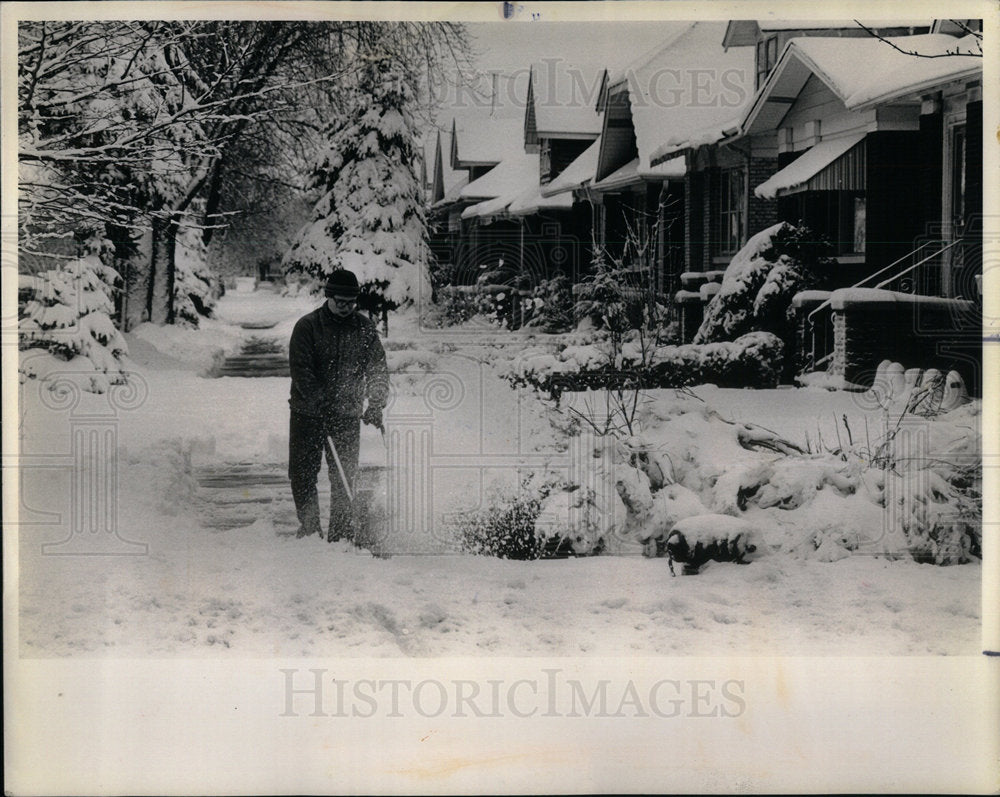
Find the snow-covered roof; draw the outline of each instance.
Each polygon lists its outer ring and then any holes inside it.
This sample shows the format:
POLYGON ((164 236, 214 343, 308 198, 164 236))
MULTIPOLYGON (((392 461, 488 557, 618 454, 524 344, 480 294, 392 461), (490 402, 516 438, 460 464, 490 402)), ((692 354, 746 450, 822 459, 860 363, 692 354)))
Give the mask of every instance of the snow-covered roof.
POLYGON ((646 68, 651 63, 659 59, 663 53, 673 47, 676 41, 687 33, 696 23, 682 23, 679 27, 673 28, 665 39, 641 54, 622 68, 616 69, 606 69, 603 74, 601 88, 602 92, 618 87, 630 75, 639 70, 646 68))
POLYGON ((601 138, 598 138, 553 180, 541 188, 542 196, 549 197, 575 190, 594 180, 596 171, 601 138))
POLYGON ((598 190, 617 188, 637 182, 642 179, 639 176, 639 158, 635 158, 606 177, 594 184, 594 188, 598 190))
POLYGON ((571 194, 563 194, 552 197, 543 197, 540 187, 536 187, 521 195, 509 204, 508 211, 511 215, 518 216, 532 215, 542 210, 570 209, 573 204, 573 198, 571 194))
POLYGON ((443 198, 433 203, 432 207, 437 208, 453 203, 461 199, 460 192, 469 182, 468 174, 462 176, 460 180, 445 194, 443 198))
POLYGON ((462 214, 463 219, 492 216, 506 213, 519 216, 530 215, 543 209, 569 209, 573 203, 572 196, 542 197, 539 181, 539 156, 535 154, 522 154, 521 156, 508 158, 488 173, 467 186, 474 192, 496 191, 497 194, 465 209, 462 214))
POLYGON ((930 28, 933 23, 930 19, 910 19, 861 20, 847 19, 834 19, 788 20, 784 19, 732 20, 728 22, 723 41, 725 47, 754 45, 760 33, 802 30, 844 30, 857 31, 861 29, 858 22, 871 29, 882 30, 904 28, 930 28))
POLYGON ((958 39, 951 38, 951 46, 944 42, 944 51, 953 51, 961 54, 939 58, 917 58, 900 54, 893 66, 872 76, 869 82, 848 97, 845 104, 850 108, 861 107, 887 101, 945 83, 981 74, 983 69, 983 58, 971 53, 982 52, 978 48, 978 40, 972 34, 958 39))
POLYGON ((523 118, 483 117, 453 121, 453 138, 451 150, 451 164, 454 169, 468 168, 472 166, 498 164, 507 156, 523 148, 523 118))
POLYGON ((733 48, 727 51, 721 45, 726 22, 697 22, 690 25, 661 50, 626 77, 641 174, 649 170, 654 159, 660 159, 680 149, 682 144, 708 131, 721 131, 739 115, 753 96, 754 54, 751 48, 733 48))
POLYGON ((855 146, 864 139, 866 133, 858 133, 837 139, 823 140, 805 152, 790 164, 777 172, 755 189, 755 194, 759 197, 771 199, 779 195, 791 192, 804 184, 855 146))
POLYGON ((746 131, 757 129, 773 129, 788 109, 788 98, 797 96, 811 75, 816 75, 850 109, 885 101, 955 80, 981 74, 983 58, 972 55, 963 54, 944 57, 922 58, 912 54, 941 55, 957 50, 961 53, 977 52, 977 41, 971 35, 960 39, 943 34, 923 34, 918 36, 897 37, 884 41, 874 38, 800 37, 789 41, 764 85, 747 111, 741 126, 746 131))
POLYGON ((533 64, 530 69, 525 112, 525 131, 526 139, 532 136, 553 138, 564 137, 584 138, 597 136, 601 129, 602 119, 592 103, 586 103, 586 93, 578 83, 581 72, 577 70, 570 74, 570 67, 555 60, 551 60, 538 64, 533 64))
POLYGON ((503 212, 512 201, 515 196, 512 192, 506 195, 486 200, 466 208, 461 215, 461 219, 466 219, 496 215, 503 212))
POLYGON ((430 181, 430 201, 432 205, 444 202, 451 193, 455 193, 455 188, 468 182, 468 174, 461 170, 456 170, 452 168, 450 156, 451 146, 451 132, 437 130, 432 150, 430 181))
POLYGON ((591 106, 568 107, 550 106, 536 101, 535 109, 536 113, 536 126, 538 135, 545 137, 556 137, 560 134, 595 136, 599 134, 601 129, 601 116, 591 106))
POLYGON ((525 153, 521 151, 510 155, 484 175, 466 185, 459 193, 462 199, 490 199, 510 195, 512 200, 520 193, 538 185, 539 175, 539 155, 535 153, 525 153))
POLYGON ((686 172, 685 157, 681 155, 662 163, 655 167, 644 169, 640 168, 640 158, 634 159, 600 181, 594 184, 594 189, 598 191, 615 189, 636 183, 644 179, 682 179, 686 172))

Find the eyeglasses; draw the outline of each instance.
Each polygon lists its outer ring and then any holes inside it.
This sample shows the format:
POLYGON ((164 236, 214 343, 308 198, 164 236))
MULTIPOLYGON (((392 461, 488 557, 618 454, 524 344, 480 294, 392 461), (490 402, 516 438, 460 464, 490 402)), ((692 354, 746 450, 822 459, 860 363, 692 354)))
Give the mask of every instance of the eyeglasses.
POLYGON ((347 298, 329 297, 329 299, 336 307, 341 308, 348 309, 353 307, 357 304, 357 300, 353 298, 347 298))

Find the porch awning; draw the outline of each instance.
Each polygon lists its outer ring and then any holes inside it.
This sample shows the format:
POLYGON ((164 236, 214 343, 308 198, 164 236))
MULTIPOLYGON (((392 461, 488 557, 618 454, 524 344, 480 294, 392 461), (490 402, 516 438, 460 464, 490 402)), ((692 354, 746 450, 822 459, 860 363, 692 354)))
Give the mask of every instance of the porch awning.
POLYGON ((573 197, 571 193, 564 193, 550 197, 544 197, 541 192, 541 188, 535 188, 526 192, 510 203, 507 211, 514 216, 524 216, 531 215, 543 210, 567 210, 573 207, 573 197))
POLYGON ((865 167, 864 132, 841 138, 821 141, 771 177, 755 189, 756 196, 767 199, 810 190, 863 190, 865 186, 865 167))
POLYGON ((606 190, 641 183, 641 178, 639 172, 639 158, 637 157, 621 167, 603 179, 594 184, 595 191, 606 190))
POLYGON ((672 180, 678 180, 683 179, 686 173, 685 157, 681 155, 669 159, 651 168, 643 168, 639 158, 635 158, 595 184, 594 189, 598 191, 607 191, 639 184, 645 181, 672 180))
POLYGON ((507 195, 483 201, 471 206, 462 211, 461 219, 481 218, 501 214, 511 202, 514 197, 510 194, 507 195))

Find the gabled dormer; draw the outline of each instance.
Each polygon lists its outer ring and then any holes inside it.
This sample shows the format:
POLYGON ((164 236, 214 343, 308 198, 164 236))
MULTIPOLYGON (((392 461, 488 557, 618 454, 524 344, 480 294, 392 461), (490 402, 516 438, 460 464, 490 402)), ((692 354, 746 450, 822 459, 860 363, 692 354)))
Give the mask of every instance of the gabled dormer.
POLYGON ((601 132, 602 116, 589 105, 577 103, 572 91, 559 93, 560 79, 564 76, 557 72, 555 63, 547 62, 542 66, 552 71, 544 79, 550 96, 544 95, 536 90, 535 83, 539 71, 534 66, 530 67, 524 122, 524 149, 527 154, 539 154, 539 185, 546 185, 555 178, 590 146, 601 132))

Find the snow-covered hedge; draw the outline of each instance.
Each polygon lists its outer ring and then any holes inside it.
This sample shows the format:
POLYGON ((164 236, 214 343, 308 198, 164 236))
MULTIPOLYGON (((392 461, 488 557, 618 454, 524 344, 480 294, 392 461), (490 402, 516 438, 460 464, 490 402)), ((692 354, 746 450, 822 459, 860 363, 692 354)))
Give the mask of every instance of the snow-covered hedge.
POLYGON ((726 387, 774 387, 777 383, 782 364, 783 342, 776 336, 767 332, 750 332, 731 342, 663 346, 655 349, 645 361, 635 345, 626 344, 616 362, 605 345, 597 344, 569 346, 556 353, 528 353, 516 362, 506 376, 512 385, 533 387, 556 398, 564 392, 617 387, 669 388, 711 383, 726 387))

